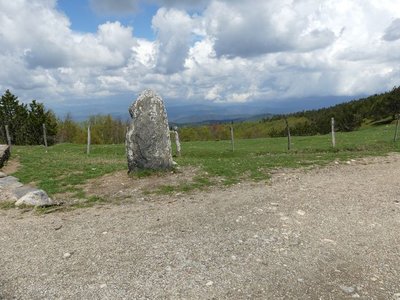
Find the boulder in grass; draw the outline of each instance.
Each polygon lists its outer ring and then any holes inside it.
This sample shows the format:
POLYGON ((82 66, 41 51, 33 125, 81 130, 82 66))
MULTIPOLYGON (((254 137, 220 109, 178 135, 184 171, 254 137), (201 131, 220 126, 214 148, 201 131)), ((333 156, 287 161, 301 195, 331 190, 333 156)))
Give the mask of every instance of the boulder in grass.
POLYGON ((10 146, 6 145, 0 145, 0 170, 8 160, 10 156, 10 146))
POLYGON ((54 205, 54 203, 52 199, 48 197, 48 196, 45 191, 41 190, 37 190, 29 192, 19 199, 15 204, 17 206, 23 205, 36 206, 49 206, 54 205))

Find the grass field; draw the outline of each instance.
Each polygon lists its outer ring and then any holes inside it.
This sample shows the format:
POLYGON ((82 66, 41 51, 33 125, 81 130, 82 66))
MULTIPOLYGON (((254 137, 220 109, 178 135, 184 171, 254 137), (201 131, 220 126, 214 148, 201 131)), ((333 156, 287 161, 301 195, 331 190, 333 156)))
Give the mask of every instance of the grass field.
MULTIPOLYGON (((272 138, 245 140, 235 140, 235 152, 232 152, 230 141, 194 142, 188 142, 182 143, 182 156, 175 158, 179 166, 194 166, 199 167, 209 175, 196 179, 193 188, 216 183, 211 178, 220 178, 219 182, 228 185, 245 179, 256 180, 266 180, 269 176, 271 169, 284 167, 289 168, 305 167, 317 165, 324 165, 335 160, 347 160, 353 158, 372 155, 383 155, 390 152, 400 151, 399 144, 393 142, 394 126, 390 125, 362 129, 358 131, 347 133, 336 133, 337 146, 334 150, 331 145, 330 135, 325 135, 309 137, 292 137, 292 149, 287 151, 287 138, 272 138)), ((14 175, 24 183, 33 183, 45 190, 51 195, 59 193, 72 192, 78 197, 86 197, 79 186, 90 179, 96 178, 115 171, 127 169, 124 145, 93 145, 91 154, 87 157, 85 145, 69 144, 59 144, 46 149, 42 146, 13 146, 12 158, 18 160, 21 166, 14 175)))

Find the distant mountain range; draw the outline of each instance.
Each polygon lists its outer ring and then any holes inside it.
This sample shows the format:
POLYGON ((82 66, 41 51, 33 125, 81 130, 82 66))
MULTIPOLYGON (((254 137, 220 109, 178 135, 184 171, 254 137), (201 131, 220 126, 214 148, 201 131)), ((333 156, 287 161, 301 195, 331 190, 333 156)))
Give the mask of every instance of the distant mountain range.
POLYGON ((248 105, 193 105, 189 106, 175 106, 167 107, 168 118, 170 122, 178 124, 205 124, 225 122, 237 122, 251 120, 258 120, 263 118, 272 116, 273 114, 269 113, 267 109, 261 109, 258 107, 252 107, 248 105))
POLYGON ((194 104, 166 105, 169 121, 178 124, 193 124, 197 125, 218 123, 252 121, 257 121, 265 118, 269 118, 277 114, 282 114, 326 107, 351 100, 349 97, 318 97, 305 99, 286 99, 281 101, 271 102, 256 101, 252 102, 244 103, 225 104, 221 103, 201 104, 194 104))
MULTIPOLYGON (((286 99, 272 102, 256 101, 244 103, 195 103, 175 102, 171 103, 166 99, 166 107, 168 116, 170 123, 181 124, 206 124, 232 121, 237 122, 255 120, 259 120, 263 118, 267 118, 275 114, 280 114, 327 107, 354 99, 356 97, 314 97, 305 99, 286 99)), ((132 101, 131 95, 120 96, 118 102, 113 98, 94 99, 83 101, 69 102, 64 104, 60 103, 51 107, 59 117, 63 117, 69 112, 75 120, 80 121, 87 119, 90 115, 101 114, 110 114, 114 117, 123 120, 129 119, 128 108, 132 101)))

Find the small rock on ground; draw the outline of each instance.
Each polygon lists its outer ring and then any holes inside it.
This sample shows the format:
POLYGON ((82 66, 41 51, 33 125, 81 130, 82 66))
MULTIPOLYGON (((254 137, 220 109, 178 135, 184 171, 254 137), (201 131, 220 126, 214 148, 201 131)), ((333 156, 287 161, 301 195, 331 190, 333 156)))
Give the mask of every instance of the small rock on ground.
POLYGON ((354 287, 341 285, 340 288, 342 291, 348 294, 353 293, 355 291, 354 287))
POLYGON ((36 190, 28 193, 24 196, 19 199, 15 204, 17 206, 23 205, 23 204, 27 205, 36 206, 50 206, 54 204, 53 199, 49 198, 45 191, 41 190, 36 190))

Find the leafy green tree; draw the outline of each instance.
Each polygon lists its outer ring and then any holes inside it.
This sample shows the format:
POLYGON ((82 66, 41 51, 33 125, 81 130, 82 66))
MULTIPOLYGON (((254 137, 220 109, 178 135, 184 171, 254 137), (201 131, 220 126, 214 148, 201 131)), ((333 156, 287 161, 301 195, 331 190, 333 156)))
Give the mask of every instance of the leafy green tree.
POLYGON ((84 134, 82 129, 77 123, 73 121, 72 114, 68 113, 63 120, 59 120, 58 123, 57 141, 61 143, 72 143, 76 141, 79 137, 79 136, 84 134))
POLYGON ((348 132, 351 131, 358 129, 361 125, 362 121, 360 114, 349 112, 346 113, 342 112, 342 113, 337 115, 335 119, 338 131, 348 132))
POLYGON ((91 136, 91 144, 119 144, 125 142, 125 135, 128 122, 123 122, 120 120, 113 119, 111 115, 96 115, 90 116, 88 120, 79 123, 74 121, 70 113, 69 112, 63 120, 58 120, 58 126, 57 141, 63 143, 76 143, 83 144, 87 142, 87 129, 90 124, 91 136))
POLYGON ((91 125, 92 143, 95 144, 116 144, 125 142, 125 134, 128 124, 124 124, 121 120, 117 120, 113 119, 111 115, 96 115, 94 116, 90 116, 88 122, 84 122, 83 127, 87 128, 90 123, 90 127, 91 125))

